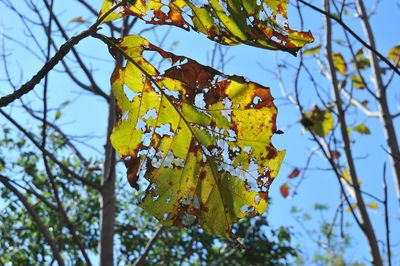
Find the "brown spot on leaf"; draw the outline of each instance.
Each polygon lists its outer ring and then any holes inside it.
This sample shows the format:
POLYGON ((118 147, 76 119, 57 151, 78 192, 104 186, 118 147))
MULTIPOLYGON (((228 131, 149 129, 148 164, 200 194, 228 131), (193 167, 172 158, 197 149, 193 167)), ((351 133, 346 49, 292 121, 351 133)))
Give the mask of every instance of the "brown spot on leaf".
POLYGON ((266 192, 261 191, 259 193, 258 191, 258 195, 260 196, 260 198, 267 202, 268 200, 268 193, 266 192))
POLYGON ((137 183, 138 179, 138 171, 140 167, 140 157, 133 157, 135 158, 128 159, 124 159, 124 162, 127 169, 127 175, 128 181, 131 187, 136 188, 134 189, 139 190, 139 187, 137 183))
POLYGON ((199 178, 202 182, 206 177, 206 170, 205 172, 204 170, 200 172, 199 178))
POLYGON ((269 151, 268 155, 267 155, 266 159, 269 160, 276 158, 278 156, 278 152, 273 148, 272 147, 269 151))

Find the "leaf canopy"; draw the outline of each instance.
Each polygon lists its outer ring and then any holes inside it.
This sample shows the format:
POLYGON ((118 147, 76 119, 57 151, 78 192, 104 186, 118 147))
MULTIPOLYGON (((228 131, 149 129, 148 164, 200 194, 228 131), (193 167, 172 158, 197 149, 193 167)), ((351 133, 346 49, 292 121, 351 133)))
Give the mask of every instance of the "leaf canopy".
POLYGON ((278 173, 285 152, 276 150, 271 143, 271 137, 276 131, 275 123, 277 111, 269 89, 256 83, 247 81, 242 77, 225 75, 212 68, 204 66, 188 58, 167 52, 153 45, 140 36, 131 35, 119 40, 113 40, 115 48, 129 60, 125 67, 117 67, 112 76, 112 87, 117 102, 118 120, 111 137, 112 144, 126 165, 130 184, 137 188, 139 178, 144 177, 149 183, 141 206, 156 217, 165 225, 187 226, 198 223, 209 233, 229 236, 232 224, 240 218, 262 214, 267 209, 268 191, 270 185, 278 173), (142 56, 144 51, 156 52, 172 64, 162 75, 142 56))
POLYGON ((163 25, 173 25, 189 31, 191 29, 204 34, 212 40, 225 45, 230 45, 245 44, 267 49, 286 51, 295 55, 299 49, 305 45, 314 41, 311 32, 302 32, 291 30, 288 25, 288 21, 287 10, 288 0, 228 0, 222 1, 218 0, 200 1, 178 0, 165 1, 159 0, 128 0, 124 3, 121 3, 122 0, 104 0, 99 15, 100 18, 117 4, 122 5, 104 19, 102 23, 118 19, 124 16, 131 15, 139 18, 150 24, 163 25))

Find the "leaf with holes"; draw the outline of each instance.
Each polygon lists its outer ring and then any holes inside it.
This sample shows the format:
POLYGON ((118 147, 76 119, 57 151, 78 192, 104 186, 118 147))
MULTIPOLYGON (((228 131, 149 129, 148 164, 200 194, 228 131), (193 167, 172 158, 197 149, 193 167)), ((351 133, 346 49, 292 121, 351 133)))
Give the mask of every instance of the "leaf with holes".
POLYGON ((145 178, 149 183, 141 206, 156 217, 163 225, 189 226, 197 223, 204 228, 206 232, 226 236, 230 236, 232 224, 240 218, 262 214, 267 209, 268 191, 270 185, 278 173, 285 152, 276 150, 271 143, 271 137, 276 131, 276 118, 277 110, 269 89, 259 84, 247 81, 242 77, 225 75, 211 68, 199 64, 191 59, 164 51, 137 35, 131 35, 119 40, 114 40, 115 48, 129 60, 126 66, 116 68, 112 76, 112 86, 118 108, 118 120, 111 137, 113 146, 126 165, 130 184, 138 189, 138 179, 145 178), (172 65, 161 74, 142 56, 144 51, 158 54, 172 65))
POLYGON ((219 43, 226 45, 230 45, 245 44, 262 48, 286 51, 294 54, 305 45, 314 41, 313 35, 309 32, 302 32, 291 30, 288 25, 288 21, 287 10, 288 0, 248 0, 244 1, 240 0, 227 0, 223 1, 217 0, 204 1, 174 0, 169 1, 155 0, 142 1, 136 0, 126 1, 128 2, 122 5, 121 0, 104 0, 99 15, 99 19, 108 11, 114 7, 115 11, 105 18, 102 22, 111 21, 129 15, 135 16, 150 24, 163 25, 173 25, 189 31, 191 29, 204 34, 210 39, 219 43), (116 7, 117 3, 122 6, 116 7))

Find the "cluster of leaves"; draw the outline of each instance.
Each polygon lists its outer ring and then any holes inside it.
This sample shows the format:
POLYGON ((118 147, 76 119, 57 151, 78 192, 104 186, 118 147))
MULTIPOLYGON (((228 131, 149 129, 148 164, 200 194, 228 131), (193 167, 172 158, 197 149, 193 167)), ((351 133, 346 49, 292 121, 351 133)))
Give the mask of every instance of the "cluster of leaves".
MULTIPOLYGON (((43 163, 41 153, 22 136, 5 127, 2 131, 0 142, 0 158, 7 158, 7 160, 0 164, 0 175, 14 177, 7 181, 15 187, 33 208, 58 245, 61 253, 68 254, 68 260, 71 264, 80 265, 85 263, 69 233, 65 223, 61 217, 47 173, 41 166, 43 163), (9 151, 19 151, 14 153, 9 151)), ((53 258, 53 253, 38 226, 17 196, 5 186, 0 186, 1 199, 0 222, 0 254, 1 252, 0 265, 10 263, 20 265, 48 264, 49 258, 53 258)), ((93 252, 97 250, 98 233, 92 225, 98 223, 98 213, 99 203, 96 192, 86 187, 82 187, 81 183, 72 179, 57 165, 53 161, 48 161, 53 175, 58 177, 55 181, 66 212, 73 214, 69 216, 76 229, 77 234, 87 249, 93 252)), ((70 169, 85 176, 92 181, 99 180, 99 175, 94 172, 87 172, 84 166, 72 157, 65 154, 65 143, 63 137, 53 131, 49 131, 49 146, 54 151, 54 155, 62 158, 62 163, 70 169)))
MULTIPOLYGON (((276 108, 268 88, 247 80, 242 77, 225 75, 212 68, 201 65, 191 59, 164 51, 136 34, 117 40, 101 37, 112 49, 112 53, 122 54, 128 63, 116 67, 112 77, 113 92, 117 101, 119 119, 111 137, 114 148, 125 162, 130 184, 137 189, 137 179, 144 177, 149 183, 141 206, 156 217, 162 224, 185 226, 200 224, 206 232, 226 236, 231 234, 232 224, 246 216, 254 217, 261 214, 267 209, 268 189, 279 170, 284 154, 272 147, 271 138, 276 131, 276 108), (171 67, 162 74, 144 58, 143 51, 152 51, 171 61, 171 67)), ((137 17, 151 24, 172 25, 188 30, 192 29, 204 34, 212 40, 225 45, 247 44, 267 49, 282 50, 294 54, 306 44, 313 41, 311 33, 292 31, 287 24, 287 0, 273 1, 210 1, 206 4, 196 4, 192 1, 177 0, 164 2, 158 0, 142 1, 116 1, 104 0, 99 16, 103 23, 129 15, 137 17), (110 10, 114 12, 105 17, 110 10)))
MULTIPOLYGON (((184 230, 176 227, 170 228, 165 228, 160 234, 145 259, 144 265, 156 265, 160 264, 177 265, 290 265, 299 252, 293 248, 293 242, 291 238, 292 231, 288 228, 282 227, 272 230, 264 215, 251 220, 247 219, 242 220, 234 226, 233 230, 237 236, 241 239, 244 249, 239 249, 236 244, 228 239, 204 234, 203 230, 197 227, 192 227, 184 230)), ((127 213, 123 212, 125 219, 121 219, 123 223, 117 224, 117 228, 121 228, 121 243, 119 260, 122 264, 131 262, 137 260, 149 239, 148 237, 158 222, 141 209, 137 208, 134 213, 136 217, 143 217, 139 220, 136 218, 132 218, 132 212, 127 213), (135 220, 135 228, 131 228, 133 219, 135 220), (147 235, 142 233, 147 231, 147 235)), ((129 190, 125 192, 129 195, 129 190)))
MULTIPOLYGON (((196 265, 207 265, 220 259, 223 265, 241 265, 249 263, 253 265, 288 265, 297 253, 290 238, 291 232, 288 228, 271 229, 264 216, 252 221, 244 220, 234 227, 235 234, 244 240, 245 251, 236 248, 234 243, 226 239, 204 234, 202 229, 195 227, 183 230, 177 228, 165 230, 161 235, 146 258, 146 265, 155 264, 169 260, 171 265, 178 265, 181 261, 196 265), (231 252, 229 256, 224 257, 227 251, 231 252)), ((60 215, 48 176, 42 166, 43 162, 40 152, 22 136, 8 128, 2 128, 0 143, 0 158, 8 158, 0 161, 0 176, 14 176, 9 182, 18 189, 40 217, 42 222, 56 242, 61 254, 68 265, 81 265, 85 263, 79 250, 72 238, 64 220, 60 215)), ((6 187, 0 186, 1 205, 0 212, 0 251, 1 255, 0 264, 34 265, 39 264, 45 265, 50 264, 53 258, 53 253, 39 228, 16 195, 6 187)), ((125 186, 126 182, 118 180, 119 185, 117 199, 116 233, 114 238, 118 240, 117 265, 131 263, 140 257, 154 230, 160 224, 146 212, 131 203, 143 196, 141 191, 134 193, 125 186)), ((96 255, 99 235, 98 228, 99 192, 84 186, 65 174, 59 166, 49 161, 65 209, 80 239, 88 252, 96 255)), ((100 180, 100 173, 87 170, 87 166, 79 163, 65 144, 65 139, 56 132, 49 130, 49 147, 65 166, 94 182, 100 180)), ((89 161, 94 165, 100 163, 96 161, 89 161)))

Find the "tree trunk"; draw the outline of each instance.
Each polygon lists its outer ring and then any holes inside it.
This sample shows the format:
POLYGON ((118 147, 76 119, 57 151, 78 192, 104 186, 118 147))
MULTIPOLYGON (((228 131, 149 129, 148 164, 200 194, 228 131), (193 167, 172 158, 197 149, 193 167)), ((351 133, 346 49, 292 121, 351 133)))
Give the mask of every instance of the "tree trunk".
MULTIPOLYGON (((375 53, 371 52, 370 55, 371 68, 373 79, 377 92, 378 102, 378 106, 380 113, 380 118, 384 127, 384 131, 389 149, 394 181, 397 196, 400 205, 400 151, 395 129, 388 105, 387 98, 387 93, 382 76, 383 75, 379 65, 379 60, 375 53)), ((362 0, 356 0, 357 7, 368 42, 372 48, 376 50, 376 45, 373 32, 368 19, 368 15, 362 0)))
MULTIPOLYGON (((332 27, 330 18, 326 17, 325 19, 326 29, 326 55, 329 67, 329 71, 331 78, 335 100, 338 112, 338 117, 342 138, 343 139, 345 155, 356 200, 357 206, 359 210, 361 218, 361 228, 368 241, 373 261, 373 265, 378 266, 383 265, 379 248, 374 229, 370 220, 364 200, 362 196, 360 186, 358 182, 357 174, 351 150, 351 144, 347 129, 347 125, 345 112, 342 106, 342 102, 340 95, 339 85, 333 60, 332 41, 332 27)), ((329 0, 323 0, 325 12, 330 13, 330 7, 329 0)))
POLYGON ((109 138, 116 120, 115 107, 115 99, 112 94, 110 96, 109 113, 107 131, 107 139, 105 147, 105 154, 104 169, 101 184, 102 185, 100 203, 100 230, 99 253, 100 262, 98 263, 102 266, 112 266, 113 264, 114 232, 116 211, 115 184, 115 159, 116 155, 109 138))

